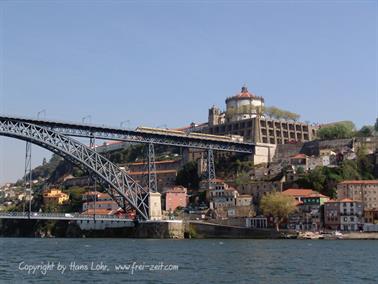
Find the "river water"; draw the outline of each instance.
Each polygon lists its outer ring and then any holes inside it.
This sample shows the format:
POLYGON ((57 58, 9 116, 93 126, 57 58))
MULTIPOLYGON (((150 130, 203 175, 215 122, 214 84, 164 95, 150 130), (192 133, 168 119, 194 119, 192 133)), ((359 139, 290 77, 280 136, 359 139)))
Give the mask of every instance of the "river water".
POLYGON ((132 239, 38 239, 16 238, 0 238, 0 283, 95 283, 165 283, 307 283, 378 283, 378 241, 302 240, 158 240, 132 239))

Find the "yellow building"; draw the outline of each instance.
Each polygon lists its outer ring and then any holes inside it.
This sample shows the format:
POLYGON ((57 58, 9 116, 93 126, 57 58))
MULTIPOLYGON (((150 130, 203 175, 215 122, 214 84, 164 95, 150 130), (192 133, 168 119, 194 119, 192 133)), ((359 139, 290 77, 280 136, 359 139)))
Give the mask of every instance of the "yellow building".
POLYGON ((43 199, 45 204, 52 203, 58 204, 62 204, 66 201, 69 200, 69 195, 65 193, 64 193, 59 189, 53 189, 55 188, 48 190, 43 193, 43 199))

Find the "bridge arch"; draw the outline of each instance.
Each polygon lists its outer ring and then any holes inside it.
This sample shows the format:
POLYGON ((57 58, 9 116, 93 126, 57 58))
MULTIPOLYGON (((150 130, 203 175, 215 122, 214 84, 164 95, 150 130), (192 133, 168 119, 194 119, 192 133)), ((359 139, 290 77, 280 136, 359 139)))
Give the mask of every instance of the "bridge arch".
POLYGON ((5 136, 31 142, 55 153, 90 173, 97 180, 104 185, 107 191, 113 199, 117 202, 119 206, 127 210, 130 206, 136 209, 138 215, 144 219, 149 219, 148 200, 149 192, 132 179, 128 174, 110 161, 85 145, 73 139, 43 127, 20 121, 10 119, 8 120, 0 121, 0 136, 5 136))

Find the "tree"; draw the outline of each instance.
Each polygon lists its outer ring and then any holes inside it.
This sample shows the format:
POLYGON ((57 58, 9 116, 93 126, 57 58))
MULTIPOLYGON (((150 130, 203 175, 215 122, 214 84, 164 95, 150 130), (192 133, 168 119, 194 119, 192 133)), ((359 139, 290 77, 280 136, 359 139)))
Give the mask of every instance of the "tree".
POLYGON ((236 177, 235 181, 236 185, 240 186, 241 185, 245 185, 250 183, 251 181, 251 179, 248 173, 246 172, 242 172, 236 177))
POLYGON ((355 125, 350 121, 344 121, 321 127, 318 132, 318 137, 323 140, 332 139, 342 139, 349 138, 353 137, 353 136, 355 129, 355 125))
POLYGON ((377 131, 378 133, 378 118, 377 116, 376 121, 374 127, 375 131, 377 131))
POLYGON ((373 136, 374 128, 373 126, 368 126, 366 125, 362 127, 357 133, 358 136, 363 137, 369 137, 373 136))
POLYGON ((358 169, 357 164, 355 161, 351 160, 344 160, 341 165, 341 175, 344 180, 358 180, 361 178, 358 169))
POLYGON ((279 231, 279 226, 291 213, 295 211, 296 207, 293 198, 289 196, 286 196, 279 192, 273 192, 273 193, 266 195, 262 197, 260 203, 260 207, 263 212, 263 214, 267 216, 270 215, 274 218, 274 222, 276 227, 276 230, 279 231))
POLYGON ((182 170, 180 170, 177 174, 176 181, 176 185, 181 185, 187 188, 194 188, 194 189, 198 188, 200 179, 198 175, 197 163, 193 161, 184 165, 182 170))
POLYGON ((300 117, 300 115, 289 111, 285 110, 272 106, 270 107, 264 107, 263 112, 268 116, 275 119, 280 119, 297 121, 300 117))
POLYGON ((363 146, 358 149, 356 154, 357 158, 356 163, 362 179, 374 179, 374 159, 369 158, 368 151, 366 147, 367 146, 363 146))

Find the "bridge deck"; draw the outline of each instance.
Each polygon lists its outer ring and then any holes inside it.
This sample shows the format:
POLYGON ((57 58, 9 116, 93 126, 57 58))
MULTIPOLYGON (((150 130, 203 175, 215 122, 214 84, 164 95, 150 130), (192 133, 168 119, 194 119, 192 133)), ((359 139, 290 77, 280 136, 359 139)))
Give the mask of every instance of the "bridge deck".
POLYGON ((171 133, 153 133, 145 131, 134 130, 130 130, 122 128, 116 128, 103 125, 86 124, 58 121, 35 119, 20 117, 0 115, 0 121, 4 121, 9 120, 25 122, 45 127, 69 136, 84 137, 94 137, 99 139, 125 141, 143 143, 151 143, 165 145, 184 147, 207 149, 211 148, 215 150, 227 151, 243 153, 254 153, 255 144, 251 143, 247 143, 229 140, 211 137, 196 137, 171 133))
POLYGON ((123 222, 132 224, 135 222, 131 219, 127 218, 120 218, 112 216, 106 215, 83 215, 76 213, 47 213, 31 212, 30 214, 27 212, 0 212, 0 219, 23 219, 46 220, 55 220, 90 221, 97 220, 95 221, 119 222, 123 222))

